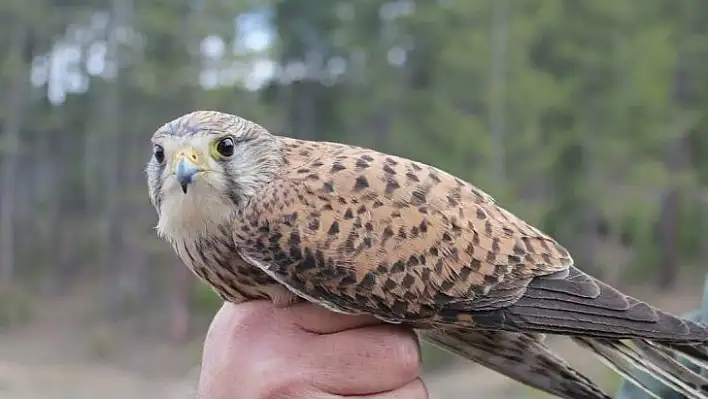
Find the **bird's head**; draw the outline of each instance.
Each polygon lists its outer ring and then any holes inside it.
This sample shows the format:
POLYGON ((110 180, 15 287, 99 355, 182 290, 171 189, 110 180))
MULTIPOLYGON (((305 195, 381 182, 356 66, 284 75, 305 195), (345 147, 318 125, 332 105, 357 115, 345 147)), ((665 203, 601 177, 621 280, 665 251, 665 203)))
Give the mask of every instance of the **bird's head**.
POLYGON ((283 162, 278 138, 257 124, 236 116, 214 111, 197 111, 182 116, 165 124, 155 132, 152 138, 152 155, 146 170, 151 201, 159 216, 157 229, 160 234, 169 238, 204 233, 211 227, 218 227, 232 218, 236 212, 258 193, 260 189, 274 178, 283 162))

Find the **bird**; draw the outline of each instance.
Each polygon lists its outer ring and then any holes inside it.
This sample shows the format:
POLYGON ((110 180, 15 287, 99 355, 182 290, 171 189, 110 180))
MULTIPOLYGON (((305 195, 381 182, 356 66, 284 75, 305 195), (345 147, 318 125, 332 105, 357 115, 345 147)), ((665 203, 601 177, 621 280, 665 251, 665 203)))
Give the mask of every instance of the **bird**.
POLYGON ((239 116, 215 110, 197 110, 182 115, 158 127, 151 137, 152 153, 145 169, 149 195, 157 214, 156 234, 168 241, 182 262, 223 300, 236 303, 265 298, 280 307, 309 301, 341 314, 370 314, 384 322, 411 327, 422 339, 536 389, 564 399, 606 399, 611 397, 544 343, 547 335, 565 336, 597 355, 602 362, 658 398, 637 376, 645 372, 690 399, 707 399, 708 379, 681 364, 679 356, 708 369, 708 327, 668 313, 625 294, 576 267, 569 251, 553 238, 505 209, 480 188, 439 168, 418 161, 357 146, 331 142, 302 140, 272 133, 259 124, 239 116))

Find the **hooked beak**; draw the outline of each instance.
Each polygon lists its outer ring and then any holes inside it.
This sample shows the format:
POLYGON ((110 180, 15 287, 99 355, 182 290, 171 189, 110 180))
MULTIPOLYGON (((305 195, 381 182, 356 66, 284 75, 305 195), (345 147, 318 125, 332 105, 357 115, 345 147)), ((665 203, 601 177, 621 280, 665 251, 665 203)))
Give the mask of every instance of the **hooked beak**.
POLYGON ((207 169, 198 151, 192 148, 186 148, 177 153, 175 160, 174 174, 182 189, 183 193, 187 194, 188 185, 192 183, 194 175, 207 169))

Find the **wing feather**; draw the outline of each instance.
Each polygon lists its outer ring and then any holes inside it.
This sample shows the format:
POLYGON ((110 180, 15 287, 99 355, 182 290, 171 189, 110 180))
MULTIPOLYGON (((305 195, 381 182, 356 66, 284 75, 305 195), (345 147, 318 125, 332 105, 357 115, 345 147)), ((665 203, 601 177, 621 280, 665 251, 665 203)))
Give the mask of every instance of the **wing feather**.
POLYGON ((572 261, 567 251, 552 239, 495 204, 489 195, 470 184, 428 165, 355 147, 322 144, 317 156, 307 160, 291 159, 286 164, 298 166, 287 170, 261 193, 258 199, 245 208, 235 229, 234 238, 243 255, 272 269, 267 272, 278 275, 300 293, 319 300, 335 300, 348 309, 359 309, 365 301, 366 311, 397 320, 429 318, 448 303, 465 302, 470 309, 508 306, 522 295, 525 287, 534 277, 566 272, 572 261))

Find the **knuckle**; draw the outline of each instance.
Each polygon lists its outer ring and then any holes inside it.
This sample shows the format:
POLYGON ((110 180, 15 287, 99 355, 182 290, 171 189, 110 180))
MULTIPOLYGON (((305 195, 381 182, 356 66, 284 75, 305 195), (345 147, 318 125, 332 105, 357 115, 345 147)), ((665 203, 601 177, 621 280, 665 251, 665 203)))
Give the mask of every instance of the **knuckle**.
POLYGON ((421 358, 420 347, 415 335, 403 330, 396 338, 395 345, 393 349, 398 363, 400 372, 406 376, 416 376, 420 373, 421 363, 421 358))

